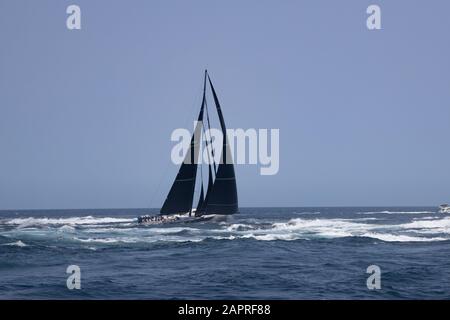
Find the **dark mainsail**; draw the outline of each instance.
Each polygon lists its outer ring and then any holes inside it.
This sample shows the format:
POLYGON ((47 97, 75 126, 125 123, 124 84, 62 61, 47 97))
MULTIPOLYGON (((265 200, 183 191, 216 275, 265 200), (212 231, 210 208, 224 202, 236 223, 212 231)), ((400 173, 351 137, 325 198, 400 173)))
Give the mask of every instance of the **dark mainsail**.
POLYGON ((238 212, 238 202, 236 182, 233 161, 232 163, 231 150, 228 141, 224 119, 218 98, 211 80, 208 74, 208 79, 211 89, 218 114, 221 126, 223 137, 223 141, 221 161, 218 167, 215 180, 211 190, 208 190, 207 199, 205 206, 205 214, 213 213, 214 214, 233 214, 238 212))
POLYGON ((173 184, 163 205, 160 211, 161 214, 170 214, 191 212, 195 188, 195 184, 199 152, 199 145, 201 136, 203 113, 205 102, 205 98, 203 98, 202 106, 200 111, 195 129, 190 143, 190 147, 182 164, 173 184))

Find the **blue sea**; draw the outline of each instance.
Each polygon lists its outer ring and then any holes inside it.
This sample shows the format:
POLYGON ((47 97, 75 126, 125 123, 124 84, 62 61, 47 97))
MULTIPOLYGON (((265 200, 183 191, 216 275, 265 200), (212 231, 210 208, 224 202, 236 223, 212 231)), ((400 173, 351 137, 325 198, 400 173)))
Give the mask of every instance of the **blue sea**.
POLYGON ((434 207, 367 208, 361 207, 308 208, 241 208, 240 213, 229 217, 218 217, 202 222, 179 222, 149 226, 137 225, 136 216, 158 212, 150 209, 12 211, 0 211, 0 299, 450 299, 450 215, 439 214, 434 207), (70 264, 79 266, 81 274, 81 289, 69 290, 65 284, 69 275, 65 271, 70 264), (376 264, 381 270, 380 289, 368 290, 366 283, 368 276, 367 267, 376 264))

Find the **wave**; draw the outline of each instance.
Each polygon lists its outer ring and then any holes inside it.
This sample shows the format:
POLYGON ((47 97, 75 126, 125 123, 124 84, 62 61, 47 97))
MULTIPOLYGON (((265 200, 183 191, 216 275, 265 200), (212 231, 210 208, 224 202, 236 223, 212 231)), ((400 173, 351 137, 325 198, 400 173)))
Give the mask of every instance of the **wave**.
POLYGON ((76 231, 76 230, 73 226, 67 225, 63 225, 63 226, 58 228, 58 232, 65 232, 72 233, 76 231))
POLYGON ((405 235, 392 234, 380 233, 365 233, 360 236, 370 238, 381 240, 387 242, 423 242, 444 241, 449 240, 449 239, 441 237, 417 237, 405 235))
POLYGON ((88 243, 92 243, 92 242, 108 244, 111 243, 115 243, 119 242, 119 239, 109 238, 88 238, 86 239, 75 237, 73 239, 81 242, 88 243))
POLYGON ((293 214, 300 215, 318 215, 321 213, 318 211, 314 212, 293 212, 293 214))
POLYGON ((144 243, 167 242, 200 242, 209 238, 221 240, 226 239, 230 239, 226 237, 207 237, 209 236, 201 237, 179 237, 173 236, 175 237, 126 237, 104 238, 81 238, 75 237, 74 240, 84 243, 109 244, 129 244, 144 243))
POLYGON ((228 231, 232 232, 235 231, 243 231, 251 229, 254 229, 254 226, 246 224, 236 223, 238 224, 232 224, 226 227, 225 230, 228 231))
POLYGON ((392 225, 369 223, 364 223, 356 219, 306 219, 297 218, 287 221, 289 222, 274 223, 271 228, 255 229, 248 231, 241 232, 236 238, 252 238, 258 240, 268 241, 277 240, 295 240, 321 238, 329 238, 327 239, 350 237, 358 237, 371 238, 388 242, 417 242, 440 241, 450 240, 450 238, 435 236, 433 237, 423 236, 431 234, 444 233, 450 234, 450 218, 441 220, 423 221, 423 220, 406 224, 392 225), (410 233, 417 233, 417 228, 424 233, 420 236, 414 236, 410 233))
POLYGON ((19 240, 15 242, 2 244, 4 246, 11 246, 24 247, 29 246, 20 240, 19 240))
POLYGON ((407 229, 412 229, 415 233, 434 234, 438 233, 443 234, 450 234, 450 217, 446 217, 441 219, 419 220, 416 220, 412 222, 401 224, 400 227, 407 229))
POLYGON ((37 226, 42 225, 66 225, 70 226, 96 224, 120 223, 131 222, 135 222, 137 219, 124 218, 102 217, 85 216, 83 217, 55 218, 46 218, 48 217, 40 218, 35 218, 31 217, 25 218, 17 218, 5 221, 4 223, 8 225, 17 225, 21 227, 37 226))
POLYGON ((432 214, 437 212, 429 211, 390 211, 386 210, 384 211, 373 211, 361 212, 357 212, 357 214, 371 215, 374 214, 432 214))
MULTIPOLYGON (((421 242, 450 240, 450 216, 439 219, 435 217, 423 218, 415 218, 406 223, 402 219, 400 223, 393 219, 369 217, 365 218, 326 218, 298 217, 290 219, 274 221, 262 219, 232 219, 215 223, 192 225, 187 226, 182 223, 153 226, 140 226, 135 223, 135 219, 126 218, 98 217, 86 216, 84 217, 54 218, 18 218, 9 220, 5 223, 16 227, 12 229, 9 227, 2 232, 6 237, 50 242, 59 246, 69 242, 88 243, 103 245, 163 242, 199 242, 207 240, 226 240, 251 239, 259 241, 286 241, 343 238, 369 238, 389 242, 421 242)), ((413 211, 416 213, 424 211, 413 211)))

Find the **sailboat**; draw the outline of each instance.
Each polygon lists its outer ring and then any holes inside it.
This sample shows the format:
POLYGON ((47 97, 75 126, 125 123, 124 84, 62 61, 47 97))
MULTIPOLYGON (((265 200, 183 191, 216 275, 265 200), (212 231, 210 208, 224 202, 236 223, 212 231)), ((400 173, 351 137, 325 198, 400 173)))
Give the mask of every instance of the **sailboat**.
POLYGON ((238 201, 236 181, 234 166, 232 159, 230 146, 226 132, 226 127, 222 110, 217 94, 207 70, 205 69, 203 87, 203 97, 195 128, 190 141, 190 145, 184 160, 161 208, 159 216, 138 216, 138 223, 159 223, 176 221, 184 217, 203 218, 213 215, 230 215, 238 212, 238 201), (215 151, 213 147, 211 136, 207 137, 205 122, 210 130, 211 128, 206 93, 208 84, 211 91, 219 120, 223 137, 220 160, 217 165, 214 159, 215 151), (197 180, 198 162, 202 131, 206 139, 206 147, 211 158, 208 164, 208 183, 205 191, 202 178, 197 180), (193 206, 194 202, 195 186, 198 181, 200 188, 200 194, 195 209, 193 206), (204 120, 206 113, 206 123, 204 120))

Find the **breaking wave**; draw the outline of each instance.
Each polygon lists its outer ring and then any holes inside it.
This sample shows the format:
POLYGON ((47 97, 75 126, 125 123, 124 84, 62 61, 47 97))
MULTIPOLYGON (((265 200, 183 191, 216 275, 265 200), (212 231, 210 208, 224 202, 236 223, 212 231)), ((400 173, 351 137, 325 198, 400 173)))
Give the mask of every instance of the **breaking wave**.
POLYGON ((374 214, 432 214, 437 212, 429 211, 390 211, 386 210, 384 211, 373 211, 361 212, 357 212, 357 214, 371 215, 374 214))
MULTIPOLYGON (((425 242, 450 240, 450 217, 424 217, 409 219, 391 219, 378 219, 373 217, 367 218, 344 218, 300 217, 270 220, 259 219, 231 218, 225 221, 188 224, 180 222, 154 226, 142 226, 137 224, 136 219, 129 218, 84 216, 82 217, 48 218, 14 218, 0 221, 0 231, 1 235, 14 241, 3 244, 10 246, 27 246, 20 239, 25 240, 28 244, 32 241, 47 241, 56 246, 68 243, 74 243, 96 245, 112 245, 163 242, 199 242, 207 240, 240 240, 251 239, 259 241, 284 241, 347 238, 353 237, 374 239, 389 242, 425 242)), ((384 213, 392 213, 396 211, 380 211, 384 213)), ((414 211, 414 213, 423 213, 426 211, 414 211)))
POLYGON ((4 246, 12 246, 21 247, 25 247, 28 245, 26 244, 20 240, 17 240, 19 241, 9 243, 1 244, 4 246))
POLYGON ((17 225, 21 227, 26 227, 44 225, 66 225, 71 226, 93 224, 121 223, 126 222, 131 222, 136 221, 136 219, 124 218, 102 217, 85 216, 83 217, 55 218, 35 218, 31 217, 27 218, 17 218, 6 221, 6 224, 13 225, 17 225))

